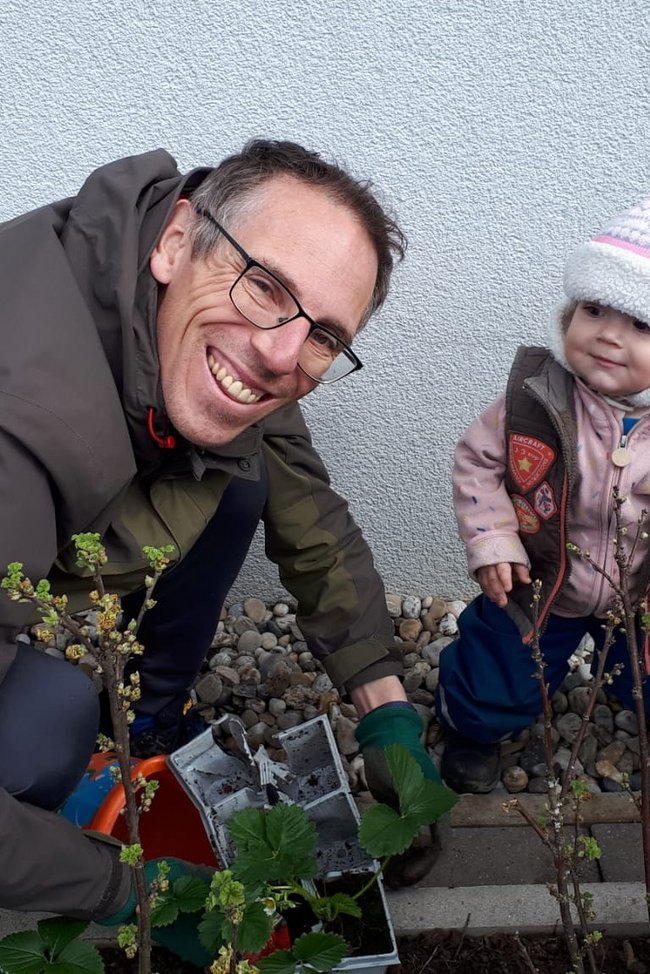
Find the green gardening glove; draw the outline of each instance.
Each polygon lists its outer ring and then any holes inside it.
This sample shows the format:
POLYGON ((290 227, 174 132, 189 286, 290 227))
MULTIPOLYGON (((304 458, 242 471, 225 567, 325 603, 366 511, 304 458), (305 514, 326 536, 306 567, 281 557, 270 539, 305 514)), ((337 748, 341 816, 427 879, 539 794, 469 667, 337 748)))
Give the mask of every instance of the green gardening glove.
POLYGON ((426 778, 444 787, 440 776, 432 762, 422 742, 423 724, 422 719, 411 704, 399 701, 384 704, 366 714, 359 723, 356 732, 356 737, 363 755, 368 786, 375 799, 398 810, 399 804, 383 750, 391 744, 400 744, 416 759, 426 778))
MULTIPOLYGON (((199 941, 198 927, 203 915, 204 903, 209 891, 209 885, 215 869, 207 866, 202 866, 171 857, 163 857, 145 862, 145 878, 148 888, 158 877, 158 864, 164 860, 169 866, 167 877, 171 894, 170 900, 174 901, 175 885, 179 880, 195 878, 202 880, 205 887, 204 896, 200 890, 196 900, 200 904, 195 911, 189 912, 181 908, 174 921, 164 926, 157 926, 155 914, 152 918, 152 940, 157 944, 164 947, 181 959, 199 967, 205 967, 213 962, 214 956, 206 951, 199 941)), ((133 889, 126 904, 118 913, 98 921, 101 925, 111 925, 135 923, 136 896, 133 889)), ((177 895, 181 900, 181 889, 177 895)))

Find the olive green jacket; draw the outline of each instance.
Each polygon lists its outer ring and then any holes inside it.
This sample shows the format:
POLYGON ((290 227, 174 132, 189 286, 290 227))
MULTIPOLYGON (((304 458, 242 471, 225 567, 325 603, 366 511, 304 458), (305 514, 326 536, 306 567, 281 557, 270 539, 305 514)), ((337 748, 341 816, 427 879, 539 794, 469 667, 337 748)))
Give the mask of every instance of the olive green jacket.
MULTIPOLYGON (((21 561, 31 578, 49 577, 55 589, 70 595, 74 608, 86 604, 89 585, 71 558, 70 535, 82 531, 99 531, 107 548, 106 586, 120 594, 142 585, 145 571, 141 545, 173 543, 181 559, 206 526, 232 477, 257 478, 265 462, 270 488, 264 516, 267 556, 279 566, 281 580, 298 601, 298 622, 309 645, 338 686, 352 687, 401 670, 382 586, 369 551, 344 502, 333 490, 297 406, 284 408, 215 453, 199 450, 180 438, 174 450, 161 449, 147 430, 147 415, 153 407, 157 431, 168 427, 160 389, 155 324, 159 289, 149 270, 149 256, 177 198, 192 192, 210 170, 200 169, 181 177, 170 155, 159 150, 109 164, 91 174, 77 196, 36 210, 0 226, 0 520, 0 573, 10 561, 21 561)), ((31 610, 0 595, 0 681, 14 660, 16 628, 29 621, 31 610)))

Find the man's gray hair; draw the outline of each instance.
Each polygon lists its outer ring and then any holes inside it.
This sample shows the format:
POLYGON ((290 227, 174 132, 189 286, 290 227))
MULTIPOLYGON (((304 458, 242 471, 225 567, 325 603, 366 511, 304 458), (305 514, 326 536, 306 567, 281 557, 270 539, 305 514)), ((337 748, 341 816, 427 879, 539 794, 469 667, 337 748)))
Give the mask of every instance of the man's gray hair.
MULTIPOLYGON (((372 240, 378 258, 378 273, 366 321, 385 301, 395 260, 403 259, 407 244, 406 238, 395 221, 382 207, 371 189, 371 182, 356 180, 337 164, 324 161, 320 155, 292 142, 256 139, 247 143, 241 152, 227 157, 205 179, 189 198, 193 204, 206 210, 220 223, 229 228, 246 213, 247 203, 255 204, 256 190, 272 177, 283 175, 291 176, 324 191, 354 213, 372 240)), ((193 256, 205 256, 213 251, 221 241, 219 231, 210 221, 197 215, 192 232, 193 256)))

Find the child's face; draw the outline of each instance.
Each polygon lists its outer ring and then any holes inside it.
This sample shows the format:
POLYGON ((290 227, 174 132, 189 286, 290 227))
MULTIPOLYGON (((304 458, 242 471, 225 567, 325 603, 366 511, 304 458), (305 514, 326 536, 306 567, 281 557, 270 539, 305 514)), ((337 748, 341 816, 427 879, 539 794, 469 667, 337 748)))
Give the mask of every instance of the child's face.
POLYGON ((582 302, 577 305, 565 336, 565 351, 566 359, 577 375, 591 387, 600 392, 615 397, 624 397, 650 388, 650 325, 612 308, 593 303, 582 302))

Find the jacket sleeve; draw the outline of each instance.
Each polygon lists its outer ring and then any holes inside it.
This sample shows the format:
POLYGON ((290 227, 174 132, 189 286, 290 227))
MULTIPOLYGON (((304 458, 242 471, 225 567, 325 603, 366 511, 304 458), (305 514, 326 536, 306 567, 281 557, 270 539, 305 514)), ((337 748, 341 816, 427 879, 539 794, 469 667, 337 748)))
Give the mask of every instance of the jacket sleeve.
MULTIPOLYGON (((34 583, 47 575, 56 557, 57 547, 54 503, 48 478, 38 463, 15 439, 0 430, 0 579, 5 577, 8 563, 17 561, 23 563, 25 573, 34 583)), ((15 636, 20 628, 34 620, 34 609, 31 605, 11 601, 4 589, 0 589, 0 683, 3 680, 13 661, 17 650, 15 636)))
POLYGON ((519 563, 530 567, 530 563, 519 536, 519 527, 515 511, 505 487, 506 446, 505 441, 505 395, 493 402, 471 425, 459 442, 456 449, 453 476, 454 507, 460 535, 466 547, 469 574, 473 576, 479 568, 503 562, 519 563))
POLYGON ((393 625, 387 611, 384 587, 374 565, 371 553, 344 500, 332 489, 323 463, 313 446, 297 406, 274 415, 272 424, 267 421, 264 450, 269 480, 269 493, 264 515, 267 556, 279 566, 281 581, 298 601, 297 622, 311 650, 321 661, 334 684, 348 690, 388 675, 402 675, 401 655, 395 645, 393 625))

